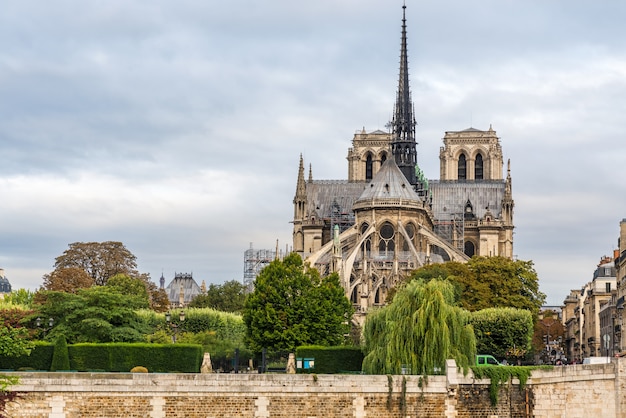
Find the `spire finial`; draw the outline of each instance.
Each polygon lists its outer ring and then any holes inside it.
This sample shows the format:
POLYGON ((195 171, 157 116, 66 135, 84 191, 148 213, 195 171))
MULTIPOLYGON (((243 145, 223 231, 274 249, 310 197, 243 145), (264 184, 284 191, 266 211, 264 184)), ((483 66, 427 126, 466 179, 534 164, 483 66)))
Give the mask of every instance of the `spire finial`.
POLYGON ((306 187, 304 173, 304 161, 301 153, 300 157, 298 173, 298 177, 296 189, 296 198, 302 198, 306 196, 306 187))

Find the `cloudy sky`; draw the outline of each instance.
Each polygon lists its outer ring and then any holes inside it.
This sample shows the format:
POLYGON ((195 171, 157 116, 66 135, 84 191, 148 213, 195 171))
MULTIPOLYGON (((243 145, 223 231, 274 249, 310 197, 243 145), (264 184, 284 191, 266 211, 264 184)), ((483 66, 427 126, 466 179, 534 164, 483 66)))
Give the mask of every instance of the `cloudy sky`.
MULTIPOLYGON (((169 281, 176 272, 192 272, 198 282, 218 283, 243 277, 243 253, 248 248, 284 248, 291 243, 292 204, 300 152, 318 180, 347 178, 347 150, 356 129, 382 129, 392 113, 397 84, 402 0, 232 1, 92 0, 21 1, 0 0, 0 196, 0 263, 15 288, 36 289, 70 242, 120 240, 138 257, 139 270, 158 280, 162 272, 169 281)), ((620 220, 626 216, 626 192, 623 180, 626 136, 626 1, 529 0, 523 1, 407 0, 407 17, 411 86, 418 123, 418 162, 430 179, 439 177, 438 151, 445 131, 494 128, 501 138, 505 159, 511 159, 515 205, 515 253, 519 259, 533 260, 549 304, 560 304, 570 289, 578 289, 591 278, 599 259, 616 248, 620 220)))

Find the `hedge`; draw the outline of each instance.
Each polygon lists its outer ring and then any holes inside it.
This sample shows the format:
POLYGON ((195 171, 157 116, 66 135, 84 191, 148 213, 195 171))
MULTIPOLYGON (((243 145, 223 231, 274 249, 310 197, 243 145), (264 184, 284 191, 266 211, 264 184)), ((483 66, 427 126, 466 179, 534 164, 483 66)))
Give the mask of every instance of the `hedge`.
POLYGON ((298 372, 322 374, 351 373, 361 372, 364 355, 360 347, 342 346, 331 347, 317 346, 301 346, 296 349, 296 358, 314 358, 314 369, 298 370, 298 372))
POLYGON ((22 370, 26 369, 31 370, 49 370, 51 365, 54 349, 54 345, 50 343, 37 341, 29 356, 9 357, 0 356, 0 370, 22 370))
MULTIPOLYGON (((151 372, 169 372, 196 373, 200 371, 203 354, 201 345, 185 344, 157 344, 135 343, 80 343, 67 346, 71 370, 84 371, 128 372, 135 366, 144 366, 151 372)), ((0 357, 0 369, 11 370, 25 369, 44 370, 50 370, 53 356, 54 346, 46 343, 37 343, 30 356, 13 357, 0 357)))

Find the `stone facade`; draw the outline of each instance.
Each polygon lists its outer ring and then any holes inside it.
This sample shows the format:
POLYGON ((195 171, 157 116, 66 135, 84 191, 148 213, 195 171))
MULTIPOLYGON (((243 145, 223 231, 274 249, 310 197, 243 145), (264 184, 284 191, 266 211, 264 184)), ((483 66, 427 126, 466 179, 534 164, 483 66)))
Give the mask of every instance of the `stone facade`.
POLYGON ((615 261, 618 255, 616 251, 613 257, 603 256, 594 272, 592 280, 583 286, 580 291, 572 290, 564 301, 562 318, 565 329, 565 337, 564 346, 567 358, 579 361, 586 357, 599 356, 612 356, 621 350, 619 327, 620 319, 617 315, 618 309, 616 309, 618 294, 616 275, 615 261))
POLYGON ((324 275, 335 272, 339 275, 347 297, 352 300, 356 313, 354 320, 361 324, 370 308, 384 304, 387 292, 417 268, 427 264, 448 261, 464 262, 474 255, 513 257, 513 202, 510 163, 503 178, 503 156, 499 138, 491 126, 486 130, 471 128, 460 131, 446 132, 440 152, 440 179, 428 180, 417 163, 416 123, 409 84, 405 5, 403 11, 399 79, 393 115, 386 127, 389 131, 362 129, 355 134, 348 152, 348 178, 340 180, 314 180, 311 165, 307 181, 302 155, 300 159, 294 199, 293 234, 293 250, 324 275))
POLYGON ((20 384, 12 388, 21 394, 17 401, 9 404, 6 413, 13 418, 143 417, 160 418, 182 417, 189 418, 225 417, 230 418, 283 417, 287 418, 314 417, 379 418, 452 417, 535 417, 539 418, 568 417, 626 417, 626 359, 619 358, 608 364, 567 366, 535 371, 522 390, 517 381, 505 383, 499 392, 498 403, 494 408, 489 401, 489 380, 477 380, 458 372, 453 361, 449 361, 446 376, 431 376, 425 379, 419 376, 311 375, 205 374, 55 373, 30 372, 12 373, 20 376, 20 384))

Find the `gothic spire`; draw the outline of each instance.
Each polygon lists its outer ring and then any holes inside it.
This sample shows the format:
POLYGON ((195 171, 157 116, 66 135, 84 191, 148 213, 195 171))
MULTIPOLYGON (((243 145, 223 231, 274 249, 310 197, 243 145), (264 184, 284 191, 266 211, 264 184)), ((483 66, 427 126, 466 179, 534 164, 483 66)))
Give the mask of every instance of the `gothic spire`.
POLYGON ((306 197, 306 187, 304 173, 304 161, 301 153, 300 158, 297 183, 296 190, 296 198, 301 198, 306 197))
POLYGON ((411 185, 417 185, 415 170, 416 164, 416 151, 415 130, 416 122, 413 113, 413 107, 409 85, 408 61, 406 27, 406 5, 403 5, 402 31, 401 40, 400 68, 399 73, 399 84, 393 118, 391 122, 392 132, 391 148, 397 164, 411 185))

